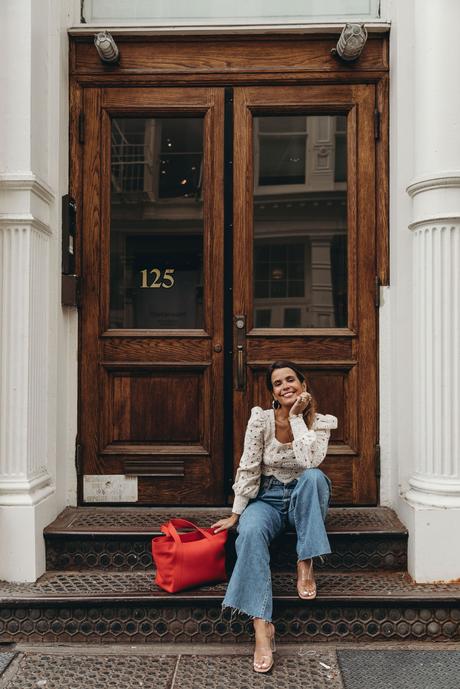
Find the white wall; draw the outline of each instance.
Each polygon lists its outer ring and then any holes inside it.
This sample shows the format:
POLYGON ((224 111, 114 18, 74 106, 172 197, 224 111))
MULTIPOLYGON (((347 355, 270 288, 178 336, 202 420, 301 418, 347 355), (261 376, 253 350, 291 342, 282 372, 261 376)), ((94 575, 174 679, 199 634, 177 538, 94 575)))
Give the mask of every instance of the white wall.
POLYGON ((390 44, 390 263, 390 286, 381 289, 382 303, 380 311, 380 432, 382 472, 381 487, 381 503, 396 507, 401 492, 407 490, 409 478, 413 469, 412 424, 412 236, 408 227, 411 221, 411 202, 406 192, 406 188, 414 173, 413 160, 413 137, 414 105, 413 96, 414 42, 413 27, 414 5, 413 0, 383 0, 381 8, 382 19, 391 21, 390 44))
MULTIPOLYGON (((54 280, 55 284, 54 310, 56 314, 56 329, 54 333, 56 352, 56 366, 53 372, 53 389, 55 393, 55 412, 56 482, 59 506, 76 505, 75 437, 77 433, 78 411, 77 406, 78 384, 78 315, 76 307, 61 307, 61 232, 59 232, 56 247, 54 280)), ((67 28, 76 25, 80 18, 79 5, 72 0, 64 2, 53 0, 57 18, 51 39, 51 54, 54 55, 51 98, 54 105, 53 114, 49 121, 50 140, 53 144, 48 151, 53 162, 51 172, 53 179, 53 186, 58 189, 59 199, 69 191, 69 91, 68 48, 69 44, 67 28)), ((57 209, 56 223, 60 228, 61 218, 61 204, 57 209)))
POLYGON ((0 108, 0 286, 2 307, 0 325, 0 578, 15 580, 35 580, 45 569, 43 530, 68 501, 67 485, 74 483, 73 473, 67 469, 73 458, 73 445, 76 429, 76 313, 62 308, 60 302, 60 270, 61 196, 68 191, 68 72, 66 28, 76 21, 74 0, 5 0, 0 6, 0 86, 2 93, 0 108))

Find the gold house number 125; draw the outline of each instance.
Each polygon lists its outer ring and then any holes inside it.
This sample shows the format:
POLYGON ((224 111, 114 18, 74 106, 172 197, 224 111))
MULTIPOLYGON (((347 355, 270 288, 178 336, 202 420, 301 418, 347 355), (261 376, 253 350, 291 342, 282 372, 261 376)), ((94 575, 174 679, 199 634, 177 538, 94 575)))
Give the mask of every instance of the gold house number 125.
POLYGON ((163 288, 168 289, 174 286, 175 282, 173 275, 176 269, 168 268, 162 272, 159 268, 154 268, 150 270, 144 269, 140 271, 142 277, 141 288, 163 288), (153 276, 153 280, 149 285, 148 278, 149 274, 153 276))

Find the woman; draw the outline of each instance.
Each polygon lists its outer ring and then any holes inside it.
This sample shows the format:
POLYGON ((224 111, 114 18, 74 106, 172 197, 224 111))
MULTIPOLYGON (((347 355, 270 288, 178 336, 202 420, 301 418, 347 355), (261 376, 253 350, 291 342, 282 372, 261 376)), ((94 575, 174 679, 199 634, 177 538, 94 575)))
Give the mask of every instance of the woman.
POLYGON ((307 389, 305 377, 292 362, 281 360, 272 364, 267 371, 266 384, 273 397, 272 409, 253 408, 245 436, 244 450, 233 487, 235 495, 231 516, 220 520, 211 526, 215 532, 231 528, 239 522, 236 544, 237 559, 222 606, 246 613, 253 619, 255 638, 254 671, 267 673, 273 665, 274 635, 275 631, 272 622, 272 596, 269 549, 270 542, 288 527, 295 528, 297 535, 297 592, 302 599, 312 600, 316 595, 316 586, 313 574, 313 557, 331 552, 324 524, 330 495, 330 481, 317 467, 325 458, 331 429, 338 427, 335 416, 317 414, 314 401, 307 389))

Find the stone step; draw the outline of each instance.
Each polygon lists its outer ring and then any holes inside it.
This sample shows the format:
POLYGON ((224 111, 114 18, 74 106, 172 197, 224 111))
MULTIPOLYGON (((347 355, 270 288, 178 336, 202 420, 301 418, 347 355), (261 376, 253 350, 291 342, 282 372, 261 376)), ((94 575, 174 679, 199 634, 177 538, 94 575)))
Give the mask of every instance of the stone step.
MULTIPOLYGON (((48 572, 33 584, 18 584, 0 583, 0 637, 3 642, 80 642, 84 641, 144 643, 155 642, 236 642, 250 640, 253 626, 245 615, 232 616, 228 610, 222 612, 221 606, 226 584, 216 584, 172 595, 161 590, 153 582, 153 572, 91 572, 48 572)), ((297 597, 293 572, 274 572, 273 587, 278 641, 352 641, 429 639, 459 641, 460 637, 460 584, 443 584, 429 585, 415 584, 405 572, 321 572, 317 574, 318 596, 315 601, 302 601, 297 597)))
MULTIPOLYGON (((151 537, 160 534, 160 524, 178 515, 178 511, 170 508, 96 508, 80 507, 66 509, 44 532, 47 556, 47 570, 54 571, 96 570, 117 571, 144 571, 152 567, 151 548, 151 537)), ((316 564, 317 569, 361 571, 384 569, 390 571, 405 570, 407 565, 407 531, 391 509, 382 507, 370 508, 330 508, 326 524, 333 553, 316 564)), ((295 566, 295 534, 289 532, 272 547, 272 563, 274 571, 295 566)), ((179 515, 202 526, 209 526, 222 516, 230 513, 229 508, 181 508, 179 515)), ((229 537, 228 557, 230 568, 234 557, 234 534, 229 537)))

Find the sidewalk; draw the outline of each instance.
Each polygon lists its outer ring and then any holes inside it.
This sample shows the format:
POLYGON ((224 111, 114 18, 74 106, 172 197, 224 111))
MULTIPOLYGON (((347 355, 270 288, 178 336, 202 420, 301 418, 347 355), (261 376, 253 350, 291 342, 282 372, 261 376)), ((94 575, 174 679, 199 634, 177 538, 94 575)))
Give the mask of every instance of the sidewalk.
POLYGON ((0 689, 93 689, 113 688, 122 689, 248 689, 262 687, 280 689, 460 689, 460 644, 415 642, 406 644, 344 644, 284 645, 277 650, 275 667, 270 674, 258 675, 252 671, 252 645, 229 646, 183 645, 142 646, 118 645, 102 646, 69 644, 0 646, 0 689))

